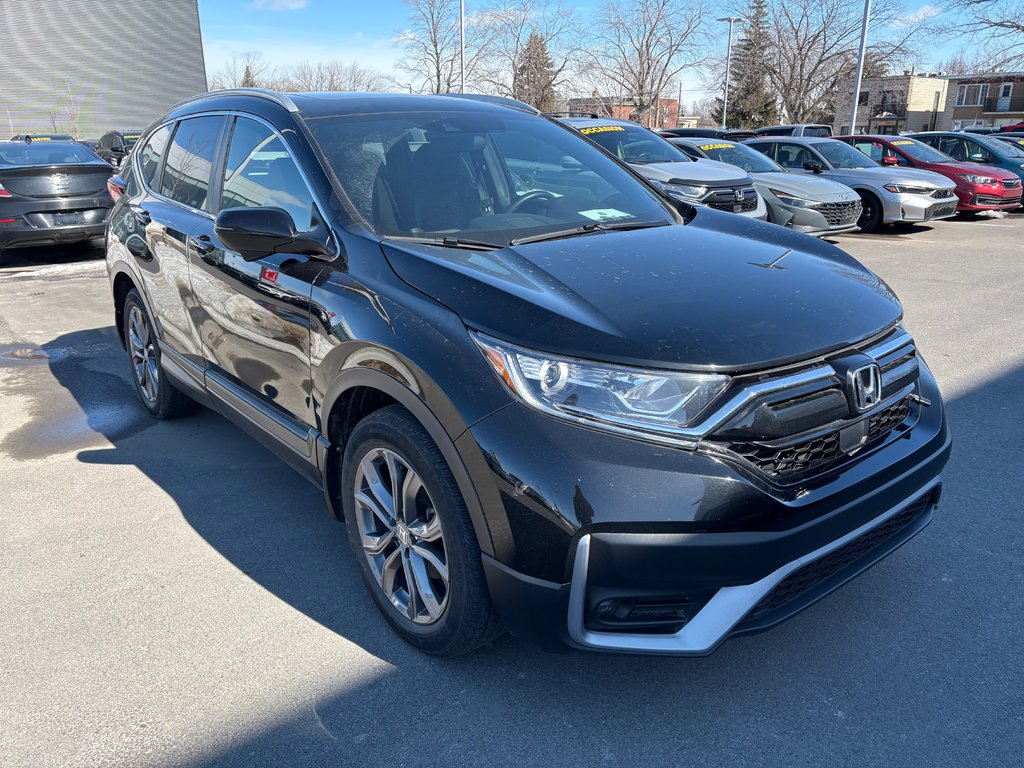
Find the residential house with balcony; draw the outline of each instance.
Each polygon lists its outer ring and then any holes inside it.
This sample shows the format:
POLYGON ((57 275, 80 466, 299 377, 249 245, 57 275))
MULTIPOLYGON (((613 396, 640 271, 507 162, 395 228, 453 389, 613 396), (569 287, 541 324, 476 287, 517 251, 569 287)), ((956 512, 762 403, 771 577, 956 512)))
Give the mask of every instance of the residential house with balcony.
POLYGON ((972 75, 950 75, 945 77, 949 82, 949 96, 946 107, 946 117, 953 130, 971 127, 1000 127, 1024 122, 1024 72, 1004 72, 972 75))
MULTIPOLYGON (((949 126, 943 120, 949 85, 949 80, 935 74, 919 75, 907 71, 900 75, 893 75, 863 79, 858 96, 858 114, 854 133, 894 135, 907 131, 941 130, 949 126)), ((852 97, 853 79, 840 84, 836 104, 837 114, 833 131, 839 135, 849 134, 849 110, 852 97)))

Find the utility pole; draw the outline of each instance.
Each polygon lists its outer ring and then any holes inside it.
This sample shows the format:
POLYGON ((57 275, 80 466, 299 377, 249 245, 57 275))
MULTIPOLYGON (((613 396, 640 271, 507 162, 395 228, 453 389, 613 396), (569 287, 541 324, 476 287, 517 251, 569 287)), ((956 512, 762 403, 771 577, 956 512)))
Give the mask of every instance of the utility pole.
POLYGON ((870 14, 871 0, 865 0, 864 12, 858 58, 851 101, 849 131, 850 135, 856 134, 856 126, 860 88, 862 80, 870 14))
POLYGON ((460 0, 460 93, 465 93, 465 59, 464 55, 465 41, 465 0, 460 0))
POLYGON ((720 22, 729 22, 727 57, 727 64, 724 89, 721 128, 725 130, 727 113, 729 84, 731 76, 731 58, 733 34, 733 24, 744 19, 741 17, 726 17, 717 19, 720 22))
POLYGON ((677 115, 676 126, 677 128, 681 127, 682 105, 682 83, 681 78, 678 85, 677 110, 677 115))

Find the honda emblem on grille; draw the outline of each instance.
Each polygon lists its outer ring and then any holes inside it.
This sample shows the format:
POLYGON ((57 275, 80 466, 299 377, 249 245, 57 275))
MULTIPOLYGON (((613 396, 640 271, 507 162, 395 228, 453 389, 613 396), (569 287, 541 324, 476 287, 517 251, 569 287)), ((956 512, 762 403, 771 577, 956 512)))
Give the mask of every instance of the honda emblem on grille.
POLYGON ((735 200, 738 202, 742 202, 744 199, 744 191, 741 189, 735 189, 735 200))
POLYGON ((882 391, 880 371, 877 364, 872 363, 856 369, 852 372, 850 379, 854 405, 859 412, 864 412, 875 406, 881 401, 882 391))

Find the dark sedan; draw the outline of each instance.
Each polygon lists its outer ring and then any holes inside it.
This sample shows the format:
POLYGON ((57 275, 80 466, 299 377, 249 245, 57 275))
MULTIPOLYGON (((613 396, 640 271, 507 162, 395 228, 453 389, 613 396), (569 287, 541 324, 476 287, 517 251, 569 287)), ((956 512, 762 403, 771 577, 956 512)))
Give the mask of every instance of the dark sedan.
POLYGON ((82 241, 103 236, 105 223, 112 201, 105 185, 111 174, 111 167, 90 150, 75 141, 21 142, 0 142, 0 262, 5 250, 14 247, 39 246, 82 241))

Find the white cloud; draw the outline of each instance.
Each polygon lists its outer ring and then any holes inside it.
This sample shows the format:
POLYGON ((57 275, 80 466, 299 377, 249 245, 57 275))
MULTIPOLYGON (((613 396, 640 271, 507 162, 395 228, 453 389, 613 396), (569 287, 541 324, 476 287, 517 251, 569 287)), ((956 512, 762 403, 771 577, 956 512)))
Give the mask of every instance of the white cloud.
POLYGON ((307 7, 309 0, 252 0, 247 7, 257 10, 284 11, 298 10, 307 7))
POLYGON ((902 28, 909 27, 928 20, 941 14, 942 10, 936 6, 931 4, 925 4, 913 11, 893 21, 890 26, 894 28, 902 28))

